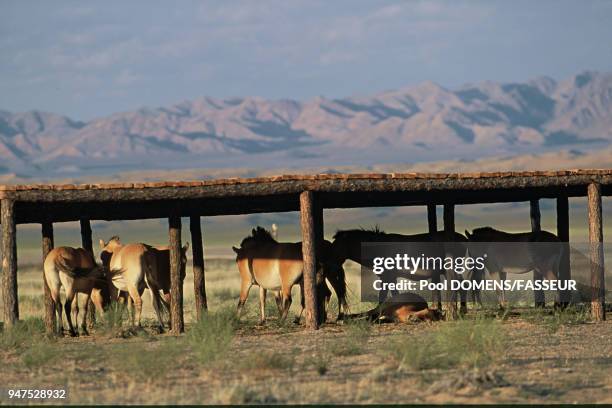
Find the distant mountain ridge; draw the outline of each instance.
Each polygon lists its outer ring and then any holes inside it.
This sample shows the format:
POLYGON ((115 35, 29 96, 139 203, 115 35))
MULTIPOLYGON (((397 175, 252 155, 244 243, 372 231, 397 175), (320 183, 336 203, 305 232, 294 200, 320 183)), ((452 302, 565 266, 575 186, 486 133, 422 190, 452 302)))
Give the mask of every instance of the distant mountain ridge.
POLYGON ((268 100, 256 97, 217 99, 205 97, 164 107, 119 113, 85 122, 76 121, 60 115, 35 111, 20 113, 0 112, 0 166, 1 170, 38 168, 53 169, 72 164, 77 168, 83 164, 122 162, 137 156, 154 161, 156 157, 204 157, 243 156, 256 161, 258 153, 276 152, 292 160, 296 158, 323 157, 332 161, 337 153, 345 151, 398 152, 407 151, 435 158, 437 153, 446 151, 449 158, 454 151, 471 152, 475 159, 483 156, 533 150, 550 151, 573 145, 609 144, 612 140, 612 73, 584 72, 561 81, 543 77, 523 83, 499 83, 487 81, 448 90, 432 82, 367 96, 333 99, 320 97, 302 102, 291 100, 268 100))

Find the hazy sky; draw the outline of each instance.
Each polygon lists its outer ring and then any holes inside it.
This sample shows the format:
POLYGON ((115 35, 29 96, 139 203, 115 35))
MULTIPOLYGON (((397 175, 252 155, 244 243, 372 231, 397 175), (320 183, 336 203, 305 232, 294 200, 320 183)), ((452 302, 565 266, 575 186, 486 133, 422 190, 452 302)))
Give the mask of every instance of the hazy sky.
POLYGON ((77 119, 85 119, 144 106, 161 106, 204 95, 218 97, 253 95, 265 97, 306 99, 318 95, 336 97, 370 93, 431 80, 451 88, 467 82, 485 80, 519 81, 542 75, 561 78, 586 70, 612 71, 612 1, 450 1, 446 2, 330 0, 228 1, 108 1, 90 2, 4 1, 0 3, 0 109, 15 111, 38 109, 65 114, 77 119))

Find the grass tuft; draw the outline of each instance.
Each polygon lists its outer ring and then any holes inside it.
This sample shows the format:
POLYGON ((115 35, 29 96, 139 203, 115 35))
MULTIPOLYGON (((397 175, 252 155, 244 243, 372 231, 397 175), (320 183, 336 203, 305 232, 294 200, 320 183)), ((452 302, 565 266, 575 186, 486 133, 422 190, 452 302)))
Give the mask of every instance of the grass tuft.
POLYGON ((186 338, 192 350, 200 362, 206 364, 213 362, 222 357, 229 348, 237 326, 237 319, 234 309, 226 308, 214 313, 210 312, 203 314, 202 318, 192 326, 192 327, 187 333, 186 338))
POLYGON ((482 320, 473 321, 467 320, 447 323, 434 332, 415 337, 402 336, 389 343, 387 351, 394 356, 398 364, 398 370, 411 369, 416 370, 438 368, 453 368, 457 367, 474 368, 480 368, 488 366, 502 356, 505 344, 505 338, 501 324, 493 320, 482 320))

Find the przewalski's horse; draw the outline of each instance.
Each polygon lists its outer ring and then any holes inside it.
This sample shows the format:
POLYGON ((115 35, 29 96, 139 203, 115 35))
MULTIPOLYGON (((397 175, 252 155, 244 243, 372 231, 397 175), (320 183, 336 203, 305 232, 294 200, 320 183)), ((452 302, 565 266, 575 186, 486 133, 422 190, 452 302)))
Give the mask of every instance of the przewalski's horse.
MULTIPOLYGON (((348 259, 368 268, 373 269, 373 259, 363 259, 361 252, 361 244, 366 242, 381 243, 410 243, 410 250, 417 256, 423 254, 427 257, 433 257, 443 259, 448 256, 457 258, 466 256, 467 246, 467 239, 459 233, 452 233, 440 232, 411 235, 388 233, 375 228, 371 230, 360 229, 348 230, 340 230, 335 234, 332 249, 334 260, 329 262, 341 265, 348 259)), ((382 282, 395 282, 399 278, 404 278, 412 280, 430 280, 434 282, 440 282, 442 274, 446 274, 447 279, 461 279, 461 275, 456 274, 454 270, 445 271, 438 262, 433 262, 431 269, 418 269, 414 274, 403 271, 387 270, 380 275, 382 282)), ((461 309, 464 313, 467 309, 466 295, 465 291, 459 291, 461 296, 461 309)), ((379 295, 379 303, 383 303, 388 295, 388 290, 380 290, 379 295)), ((448 300, 452 302, 456 302, 456 294, 450 288, 447 292, 448 300)), ((441 309, 440 295, 438 291, 434 291, 434 302, 441 309)))
MULTIPOLYGON (((291 295, 291 289, 296 284, 303 285, 303 274, 302 243, 280 243, 275 240, 268 231, 260 227, 252 230, 252 235, 242 240, 240 248, 232 247, 237 255, 236 261, 241 278, 241 291, 237 311, 239 316, 246 301, 251 287, 256 284, 260 289, 260 302, 261 322, 265 322, 265 301, 267 289, 275 291, 275 296, 279 310, 282 319, 286 318, 292 300, 291 295)), ((324 299, 329 297, 329 290, 325 282, 325 273, 324 268, 325 256, 329 256, 331 244, 326 240, 317 252, 318 264, 316 279, 317 294, 319 301, 319 307, 324 315, 324 299)), ((346 309, 346 283, 344 277, 344 270, 340 268, 334 268, 327 271, 334 276, 328 276, 339 300, 340 313, 344 305, 346 309)), ((303 306, 303 295, 302 291, 302 308, 303 306)))
MULTIPOLYGON (((147 287, 151 291, 153 307, 157 317, 160 331, 163 331, 162 311, 168 311, 170 298, 170 259, 168 247, 155 247, 141 243, 133 243, 122 245, 119 237, 114 236, 106 243, 100 239, 101 254, 100 256, 107 269, 113 285, 120 291, 129 293, 129 298, 134 304, 135 311, 132 315, 132 324, 141 324, 142 302, 142 294, 147 287), (160 291, 164 294, 162 298, 160 291)), ((181 265, 180 276, 181 286, 185 277, 186 253, 189 246, 188 244, 181 249, 181 265)))
POLYGON ((366 319, 370 321, 382 323, 391 322, 397 322, 404 323, 416 320, 431 321, 440 320, 441 314, 439 310, 435 310, 429 309, 427 301, 418 294, 410 292, 404 292, 393 296, 369 311, 356 314, 347 315, 346 319, 350 320, 355 319, 366 319))
MULTIPOLYGON (((466 230, 466 235, 471 243, 469 249, 471 255, 477 257, 487 254, 484 263, 486 269, 493 278, 504 281, 507 273, 522 274, 534 271, 534 280, 541 280, 545 278, 549 280, 557 280, 559 275, 559 268, 565 246, 561 242, 557 236, 547 231, 542 231, 518 233, 509 233, 497 230, 490 227, 481 227, 473 230, 471 234, 466 230), (507 243, 511 245, 502 245, 498 243, 507 243)), ((497 290, 500 306, 505 306, 505 290, 497 290)), ((544 300, 536 298, 536 306, 544 306, 544 300)), ((557 293, 556 302, 559 302, 559 293, 557 293)))
POLYGON ((44 261, 44 275, 52 297, 57 315, 57 332, 59 336, 63 334, 62 308, 60 296, 60 288, 64 286, 66 294, 64 309, 71 336, 77 336, 78 332, 75 328, 75 323, 78 327, 78 294, 81 293, 85 295, 84 311, 80 330, 87 335, 87 320, 89 297, 102 315, 104 308, 110 301, 109 293, 103 267, 96 265, 94 258, 89 252, 81 248, 57 247, 49 252, 44 261), (74 324, 72 318, 74 316, 74 324))

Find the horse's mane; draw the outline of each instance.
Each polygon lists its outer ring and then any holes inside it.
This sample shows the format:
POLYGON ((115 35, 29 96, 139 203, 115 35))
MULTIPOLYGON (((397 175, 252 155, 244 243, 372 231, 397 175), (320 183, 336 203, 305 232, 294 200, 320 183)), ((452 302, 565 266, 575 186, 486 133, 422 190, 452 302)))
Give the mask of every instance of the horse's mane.
POLYGON ((270 232, 261 226, 257 226, 257 227, 253 229, 251 235, 244 238, 241 244, 242 248, 246 243, 252 242, 250 243, 278 243, 273 237, 270 232))
POLYGON ((388 235, 384 231, 380 229, 378 225, 374 227, 369 229, 363 228, 347 230, 337 230, 333 238, 334 240, 339 239, 346 238, 350 236, 357 237, 382 237, 388 235))
POLYGON ((110 237, 108 241, 106 242, 110 242, 114 240, 119 241, 120 241, 120 237, 117 235, 113 235, 115 236, 110 237))

